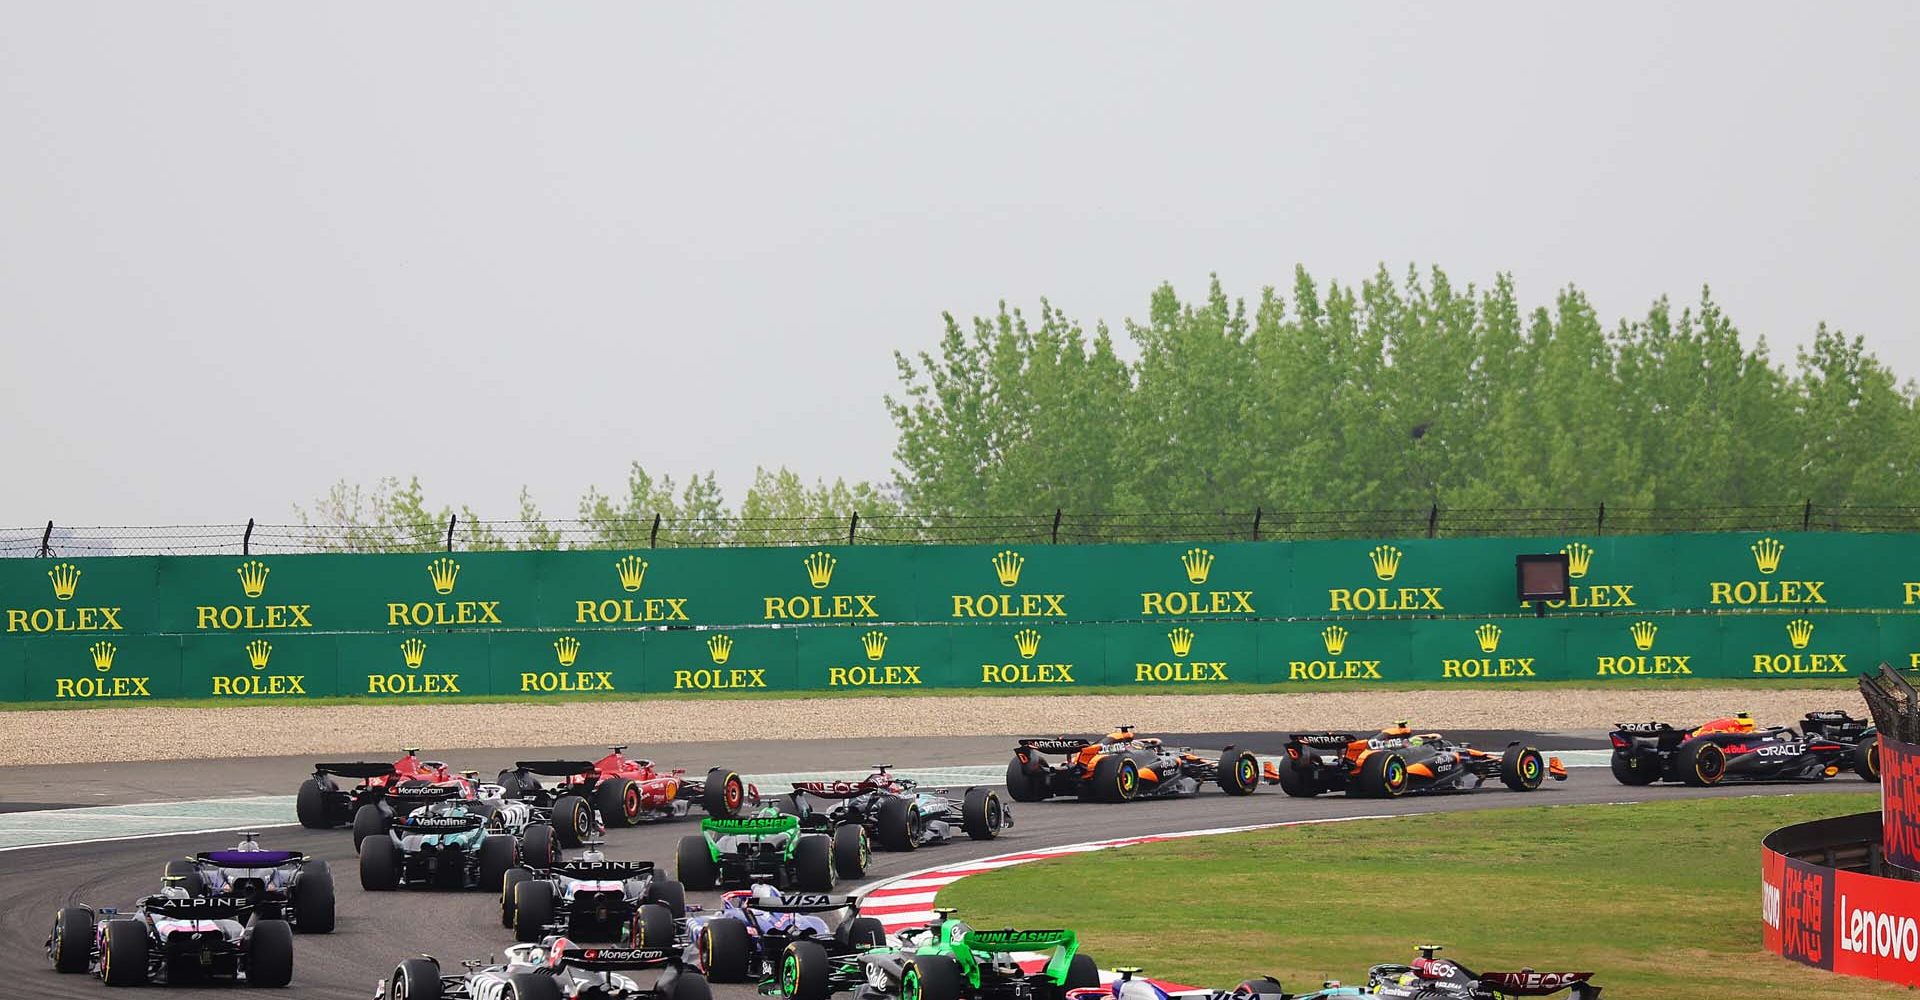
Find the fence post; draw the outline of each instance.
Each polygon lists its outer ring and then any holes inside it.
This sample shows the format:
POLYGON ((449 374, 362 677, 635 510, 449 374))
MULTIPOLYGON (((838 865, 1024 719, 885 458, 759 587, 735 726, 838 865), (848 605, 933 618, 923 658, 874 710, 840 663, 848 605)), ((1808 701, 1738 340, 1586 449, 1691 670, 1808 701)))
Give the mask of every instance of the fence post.
POLYGON ((44 531, 39 554, 42 558, 51 557, 50 540, 51 533, 54 527, 54 522, 49 520, 44 531))
POLYGON ((1431 539, 1436 537, 1437 530, 1438 510, 1437 504, 1433 504, 1430 508, 1427 527, 1427 537, 1431 539))
POLYGON ((851 546, 856 543, 856 535, 859 522, 859 515, 856 509, 851 516, 847 544, 851 546))
POLYGON ((1256 541, 1260 540, 1260 532, 1263 513, 1263 508, 1257 506, 1252 529, 1252 540, 1256 541))
POLYGON ((662 515, 657 511, 652 524, 649 540, 649 549, 657 548, 657 539, 662 523, 662 515))
POLYGON ((1058 539, 1062 516, 1062 509, 1057 507, 1053 520, 1051 540, 1053 544, 1058 544, 1058 539))
POLYGON ((1596 534, 1603 534, 1604 530, 1606 511, 1606 506, 1604 501, 1599 504, 1596 526, 1596 534))
POLYGON ((1812 502, 1809 498, 1805 503, 1803 510, 1803 520, 1802 531, 1810 530, 1810 524, 1812 508, 1812 502))
POLYGON ((243 556, 250 555, 250 539, 255 527, 255 518, 249 518, 243 537, 243 556))
POLYGON ((457 515, 450 515, 446 538, 446 551, 453 552, 453 540, 457 519, 457 515))

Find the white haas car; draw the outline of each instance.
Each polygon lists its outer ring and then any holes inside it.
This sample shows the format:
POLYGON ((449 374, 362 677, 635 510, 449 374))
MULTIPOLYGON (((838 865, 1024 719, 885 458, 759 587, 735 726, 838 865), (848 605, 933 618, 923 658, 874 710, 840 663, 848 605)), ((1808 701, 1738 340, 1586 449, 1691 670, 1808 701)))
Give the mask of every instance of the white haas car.
POLYGON ((503 965, 464 961, 462 972, 444 976, 438 961, 425 956, 403 960, 388 978, 376 985, 375 1000, 712 1000, 712 992, 704 975, 686 967, 670 949, 649 949, 622 945, 584 946, 564 937, 551 937, 538 944, 515 944, 505 949, 503 965), (650 969, 660 970, 652 985, 644 985, 630 973, 650 969))
POLYGON ((583 941, 620 941, 647 948, 668 948, 675 940, 676 922, 686 917, 685 894, 681 883, 665 877, 651 861, 611 861, 604 858, 598 842, 591 842, 578 860, 554 862, 542 871, 522 866, 507 870, 502 882, 501 921, 522 942, 535 942, 556 934, 583 941))
POLYGON ((161 981, 170 985, 225 980, 256 987, 284 987, 292 979, 293 932, 286 920, 249 917, 246 902, 228 897, 188 894, 180 876, 170 876, 163 892, 142 898, 131 912, 72 905, 59 910, 45 947, 57 973, 92 973, 109 986, 135 986, 161 981))

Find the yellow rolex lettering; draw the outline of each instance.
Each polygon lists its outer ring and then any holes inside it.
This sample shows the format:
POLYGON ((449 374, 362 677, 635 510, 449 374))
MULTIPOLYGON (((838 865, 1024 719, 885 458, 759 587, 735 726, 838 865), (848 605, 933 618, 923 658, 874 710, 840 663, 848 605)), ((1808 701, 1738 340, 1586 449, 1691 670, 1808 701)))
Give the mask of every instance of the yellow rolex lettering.
POLYGON ((152 697, 148 688, 149 677, 120 676, 116 677, 86 677, 74 679, 59 678, 55 680, 55 699, 85 699, 139 697, 152 697))
POLYGON ((1073 663, 1050 664, 1010 663, 1006 664, 982 664, 982 683, 996 684, 1071 684, 1075 682, 1070 674, 1073 663))
POLYGON ((1753 659, 1754 667, 1753 672, 1757 674, 1842 674, 1847 672, 1844 653, 1816 654, 1797 654, 1754 654, 1753 659))
POLYGON ((1226 670, 1227 664, 1223 662, 1161 662, 1154 663, 1136 662, 1136 683, 1147 682, 1165 683, 1172 682, 1194 683, 1223 682, 1230 680, 1226 670))
POLYGON ((1378 611, 1444 611, 1440 587, 1412 587, 1398 588, 1376 587, 1372 588, 1329 588, 1329 611, 1373 612, 1378 611))
POLYGON ((223 676, 217 675, 212 678, 212 695, 217 696, 271 696, 304 694, 304 675, 267 675, 223 676))
POLYGON ((916 686, 921 684, 918 665, 873 666, 862 665, 850 667, 828 667, 829 686, 916 686))
POLYGON ((1295 681, 1362 680, 1380 680, 1379 660, 1293 660, 1288 663, 1288 679, 1295 681))
POLYGON ((11 609, 7 611, 7 632, 66 632, 119 631, 121 627, 117 619, 120 607, 88 607, 72 608, 62 607, 53 609, 11 609))
POLYGON ((1626 655, 1598 657, 1596 663, 1596 676, 1691 676, 1688 655, 1626 655))
POLYGON ((1822 592, 1825 581, 1803 580, 1764 580, 1756 581, 1710 582, 1710 603, 1716 605, 1753 606, 1780 605, 1806 606, 1827 604, 1822 592))
POLYGON ((704 668, 692 670, 675 670, 675 689, 714 690, 757 688, 765 689, 764 669, 729 669, 704 668))
MULTIPOLYGON (((1907 582, 1903 584, 1904 593, 1903 598, 1903 604, 1907 605, 1911 605, 1915 604, 1917 599, 1920 599, 1920 582, 1907 582)), ((9 631, 12 630, 10 626, 9 631)))

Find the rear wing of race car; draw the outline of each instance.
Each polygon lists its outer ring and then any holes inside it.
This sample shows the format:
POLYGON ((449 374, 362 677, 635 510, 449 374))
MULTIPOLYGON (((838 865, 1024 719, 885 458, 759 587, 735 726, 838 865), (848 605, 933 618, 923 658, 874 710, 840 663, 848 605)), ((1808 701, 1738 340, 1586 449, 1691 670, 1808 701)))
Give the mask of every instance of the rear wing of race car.
POLYGON ((226 920, 241 919, 247 907, 247 901, 230 897, 210 896, 195 896, 181 899, 163 898, 152 898, 144 903, 144 909, 151 913, 171 919, 186 920, 226 920))
POLYGON ((243 868, 252 869, 275 868, 292 863, 304 863, 311 859, 303 853, 290 851, 252 851, 219 850, 199 852, 191 857, 197 863, 226 868, 243 868))
POLYGON ((846 799, 875 790, 879 786, 868 779, 857 782, 832 781, 793 782, 792 787, 795 793, 809 795, 824 799, 846 799))
POLYGON ((1482 972, 1476 981, 1475 996, 1498 997, 1541 997, 1567 990, 1571 991, 1569 1000, 1600 1000, 1601 988, 1590 983, 1593 972, 1544 972, 1525 969, 1516 972, 1482 972))
POLYGON ((1609 736, 1613 747, 1621 750, 1632 745, 1635 739, 1654 739, 1660 748, 1667 749, 1677 747, 1691 730, 1678 728, 1663 722, 1662 721, 1617 723, 1609 736))
POLYGON ((314 765, 315 774, 324 774, 365 780, 395 773, 393 765, 387 762, 365 761, 353 762, 321 762, 314 765))
POLYGON ((1091 738, 1062 736, 1046 738, 1022 738, 1018 740, 1017 749, 1046 754, 1075 754, 1088 747, 1098 745, 1099 740, 1091 738))
POLYGON ((592 761, 576 760, 523 760, 514 762, 514 768, 536 774, 552 777, 565 777, 595 771, 595 765, 592 761))
POLYGON ((701 820, 701 832, 729 836, 766 836, 797 831, 801 825, 798 817, 783 814, 774 816, 731 818, 706 817, 701 820))
POLYGON ((598 862, 564 861, 554 864, 549 870, 554 874, 582 881, 607 881, 631 879, 652 874, 657 867, 650 861, 603 861, 598 862))
POLYGON ((548 964, 553 968, 569 967, 593 971, 607 971, 650 968, 667 964, 673 959, 667 950, 620 947, 580 947, 562 939, 554 944, 548 958, 548 964))
POLYGON ((1040 951, 1052 948, 1075 949, 1078 938, 1073 931, 1060 929, 1032 930, 1001 929, 995 930, 972 929, 965 935, 964 944, 973 951, 994 954, 1021 951, 1040 951))
POLYGON ((767 902, 757 899, 745 903, 743 909, 772 914, 820 914, 845 909, 857 914, 858 898, 850 895, 843 896, 812 893, 787 893, 777 902, 767 902))
POLYGON ((464 794, 464 789, 454 785, 400 783, 389 785, 385 792, 387 797, 403 804, 418 805, 446 800, 458 797, 464 794))
POLYGON ((1873 729, 1871 721, 1853 719, 1845 710, 1807 712, 1802 721, 1801 729, 1804 735, 1821 737, 1838 742, 1859 743, 1873 729))
POLYGON ((1295 743, 1321 750, 1336 749, 1344 750, 1347 746, 1360 738, 1350 733, 1323 732, 1325 733, 1293 733, 1288 736, 1288 743, 1295 743))
POLYGON ((460 832, 485 826, 486 819, 476 814, 464 813, 449 815, 434 815, 423 812, 414 812, 394 820, 394 827, 405 831, 419 833, 441 833, 460 832))

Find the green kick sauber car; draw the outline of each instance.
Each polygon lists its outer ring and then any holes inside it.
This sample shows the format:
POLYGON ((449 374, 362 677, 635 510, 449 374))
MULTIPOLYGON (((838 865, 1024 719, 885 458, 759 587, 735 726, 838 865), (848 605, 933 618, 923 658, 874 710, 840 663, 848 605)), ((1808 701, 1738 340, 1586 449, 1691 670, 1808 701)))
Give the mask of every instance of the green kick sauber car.
POLYGON ((789 947, 781 965, 780 992, 793 1000, 820 1000, 834 989, 854 984, 854 1000, 1064 1000, 1067 990, 1099 986, 1098 966, 1091 957, 1079 951, 1076 935, 1070 930, 978 930, 951 918, 952 909, 938 909, 933 923, 899 933, 899 946, 875 948, 860 953, 836 969, 821 950, 789 947), (1046 954, 1046 964, 1036 972, 1023 971, 1016 956, 1036 952, 1046 954))
POLYGON ((677 856, 677 879, 689 889, 740 888, 760 883, 815 892, 830 892, 838 878, 831 835, 801 833, 799 818, 769 809, 755 816, 743 818, 706 818, 701 821, 700 834, 681 838, 677 856))

